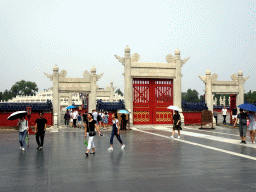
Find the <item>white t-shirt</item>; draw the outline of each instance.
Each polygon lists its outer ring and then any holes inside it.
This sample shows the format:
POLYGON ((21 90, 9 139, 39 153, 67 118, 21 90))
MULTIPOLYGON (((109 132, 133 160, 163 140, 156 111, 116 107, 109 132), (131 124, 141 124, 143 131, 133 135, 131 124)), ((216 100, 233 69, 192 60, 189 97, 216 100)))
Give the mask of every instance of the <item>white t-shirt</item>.
MULTIPOLYGON (((23 132, 28 129, 28 123, 25 123, 28 121, 25 120, 21 121, 20 119, 19 123, 20 122, 19 128, 19 132, 23 132)), ((17 123, 17 125, 18 125, 18 124, 17 123)))
POLYGON ((223 116, 224 115, 228 114, 227 113, 227 109, 222 109, 223 116))
POLYGON ((118 120, 116 119, 111 121, 114 123, 112 124, 117 124, 118 122, 118 120))
POLYGON ((74 111, 73 115, 73 119, 77 119, 78 113, 77 111, 74 111))
POLYGON ((99 113, 95 112, 91 115, 93 115, 93 118, 96 122, 97 120, 97 118, 98 114, 99 113))

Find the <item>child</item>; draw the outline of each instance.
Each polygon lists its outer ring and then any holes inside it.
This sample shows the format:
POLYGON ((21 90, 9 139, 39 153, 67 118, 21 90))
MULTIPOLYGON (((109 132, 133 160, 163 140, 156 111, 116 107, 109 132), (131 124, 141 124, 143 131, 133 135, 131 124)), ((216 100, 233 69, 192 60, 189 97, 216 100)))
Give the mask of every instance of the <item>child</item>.
POLYGON ((113 128, 111 133, 110 144, 110 148, 107 150, 112 151, 113 151, 113 139, 115 135, 118 141, 119 141, 122 146, 121 149, 124 149, 125 147, 125 146, 122 141, 120 136, 119 125, 117 114, 113 114, 112 116, 113 120, 112 119, 113 124, 113 128))
POLYGON ((78 128, 81 128, 82 124, 82 119, 81 114, 80 112, 78 118, 77 116, 78 124, 77 122, 78 128))

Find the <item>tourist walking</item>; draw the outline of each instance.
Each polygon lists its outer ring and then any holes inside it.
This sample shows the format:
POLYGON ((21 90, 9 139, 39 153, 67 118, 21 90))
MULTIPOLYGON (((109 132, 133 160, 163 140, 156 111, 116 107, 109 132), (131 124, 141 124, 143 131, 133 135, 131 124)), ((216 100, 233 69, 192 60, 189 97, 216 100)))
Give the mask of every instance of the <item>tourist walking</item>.
POLYGON ((110 142, 110 148, 107 150, 112 151, 113 151, 113 139, 115 135, 118 141, 119 141, 122 146, 121 145, 121 149, 124 149, 125 147, 125 146, 122 141, 120 136, 119 125, 117 114, 113 114, 112 117, 112 123, 113 123, 111 135, 110 142))
POLYGON ((222 110, 223 120, 223 124, 226 124, 226 120, 227 110, 225 106, 224 106, 222 110))
POLYGON ((70 115, 68 111, 69 110, 67 110, 64 116, 65 124, 66 125, 68 126, 69 124, 70 119, 70 115))
POLYGON ((101 128, 103 124, 103 113, 101 112, 99 112, 98 119, 97 119, 99 123, 99 127, 101 130, 101 128))
POLYGON ((251 142, 254 143, 255 143, 255 134, 256 126, 255 113, 251 111, 250 111, 248 115, 249 121, 249 127, 251 142))
POLYGON ((121 129, 125 131, 126 133, 126 121, 127 123, 126 119, 126 115, 124 114, 123 114, 121 116, 121 129))
POLYGON ((239 128, 240 136, 242 141, 240 142, 246 144, 246 137, 247 123, 248 115, 242 111, 244 110, 242 109, 240 109, 240 113, 237 116, 237 118, 234 124, 234 128, 235 127, 238 119, 239 119, 239 128))
POLYGON ((88 138, 88 144, 87 148, 86 157, 88 157, 89 152, 92 147, 92 152, 89 154, 95 154, 95 145, 93 140, 95 135, 96 135, 95 129, 95 127, 100 136, 102 134, 99 131, 99 126, 95 123, 97 122, 93 119, 93 115, 90 113, 88 113, 87 118, 88 118, 87 125, 86 127, 85 125, 85 138, 88 138))
POLYGON ((98 122, 97 118, 98 120, 98 114, 96 110, 92 110, 93 119, 96 121, 97 125, 99 125, 98 122))
POLYGON ((82 117, 80 112, 79 115, 77 117, 77 127, 80 128, 82 127, 82 117))
POLYGON ((107 128, 108 120, 109 116, 107 112, 105 112, 105 114, 103 116, 103 130, 106 130, 107 128))
POLYGON ((74 110, 73 115, 73 127, 76 128, 77 126, 77 121, 78 111, 76 110, 74 110))
POLYGON ((71 108, 69 115, 70 113, 70 127, 73 127, 73 113, 71 108))
POLYGON ((29 121, 25 120, 25 116, 22 116, 17 125, 19 129, 19 137, 20 149, 24 151, 26 146, 26 145, 25 141, 28 130, 28 122, 29 121))
POLYGON ((35 127, 36 141, 38 145, 37 149, 42 150, 43 148, 45 133, 47 124, 47 120, 44 118, 43 117, 43 112, 40 112, 39 115, 40 116, 36 121, 35 127))
POLYGON ((231 112, 232 114, 232 122, 234 123, 236 121, 237 117, 237 107, 234 107, 231 112))
POLYGON ((181 125, 181 119, 180 115, 178 111, 175 111, 175 114, 173 116, 173 130, 171 138, 174 138, 175 130, 178 130, 178 137, 176 138, 180 138, 180 130, 182 130, 181 125))

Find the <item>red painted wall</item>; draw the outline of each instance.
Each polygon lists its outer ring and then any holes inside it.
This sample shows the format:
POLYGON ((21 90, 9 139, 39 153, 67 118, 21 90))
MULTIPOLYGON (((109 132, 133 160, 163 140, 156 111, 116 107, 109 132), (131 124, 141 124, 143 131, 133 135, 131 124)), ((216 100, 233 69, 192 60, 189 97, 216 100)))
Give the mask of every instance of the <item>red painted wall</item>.
POLYGON ((185 125, 192 124, 201 124, 201 112, 183 112, 184 117, 184 121, 185 125))
MULTIPOLYGON (((2 112, 4 113, 0 113, 0 126, 17 126, 18 120, 7 120, 7 118, 14 112, 2 112)), ((38 117, 39 119, 39 113, 32 113, 30 118, 29 121, 29 125, 31 126, 35 126, 35 122, 38 117)), ((47 125, 53 125, 53 120, 52 113, 44 113, 44 117, 47 121, 47 125)), ((26 120, 28 120, 28 117, 26 117, 26 120)))

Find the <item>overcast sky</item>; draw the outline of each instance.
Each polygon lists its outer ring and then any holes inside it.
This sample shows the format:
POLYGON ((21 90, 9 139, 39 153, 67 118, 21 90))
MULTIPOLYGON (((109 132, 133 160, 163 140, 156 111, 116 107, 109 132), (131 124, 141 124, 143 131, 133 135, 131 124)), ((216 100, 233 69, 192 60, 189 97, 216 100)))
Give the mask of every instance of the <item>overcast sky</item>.
POLYGON ((113 80, 114 86, 123 89, 124 79, 122 75, 125 67, 115 59, 114 54, 123 56, 125 46, 129 45, 131 49, 131 54, 136 53, 140 54, 140 62, 165 62, 166 55, 173 54, 176 48, 180 48, 182 60, 190 56, 190 59, 182 68, 182 91, 186 91, 188 88, 195 89, 202 95, 205 87, 199 76, 204 75, 207 69, 219 75, 218 80, 231 80, 231 74, 236 73, 241 69, 245 76, 250 76, 245 85, 245 91, 256 91, 256 32, 255 28, 256 6, 255 0, 217 0, 213 1, 205 0, 97 0, 90 1, 83 0, 0 0, 0 64, 1 68, 0 85, 0 92, 10 88, 16 82, 22 80, 37 82, 40 91, 52 86, 52 82, 42 72, 52 73, 52 69, 55 63, 59 66, 60 70, 64 69, 68 71, 68 77, 82 77, 83 71, 88 70, 94 65, 99 73, 105 73, 98 83, 99 87, 105 87, 113 80))

